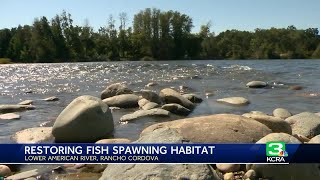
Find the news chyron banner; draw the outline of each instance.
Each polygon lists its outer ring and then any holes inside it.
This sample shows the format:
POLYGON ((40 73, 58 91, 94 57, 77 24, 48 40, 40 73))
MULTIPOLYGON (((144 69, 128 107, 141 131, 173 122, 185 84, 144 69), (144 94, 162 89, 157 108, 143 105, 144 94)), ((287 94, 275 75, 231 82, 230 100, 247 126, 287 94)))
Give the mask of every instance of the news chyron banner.
POLYGON ((200 163, 206 164, 217 163, 264 163, 277 164, 282 163, 286 164, 291 163, 320 163, 320 156, 317 154, 320 150, 320 144, 287 144, 283 142, 269 142, 265 144, 133 144, 44 144, 0 144, 0 163, 5 164, 55 164, 78 163, 94 164, 127 163, 143 164, 148 163, 164 164, 169 163, 183 164, 200 163))

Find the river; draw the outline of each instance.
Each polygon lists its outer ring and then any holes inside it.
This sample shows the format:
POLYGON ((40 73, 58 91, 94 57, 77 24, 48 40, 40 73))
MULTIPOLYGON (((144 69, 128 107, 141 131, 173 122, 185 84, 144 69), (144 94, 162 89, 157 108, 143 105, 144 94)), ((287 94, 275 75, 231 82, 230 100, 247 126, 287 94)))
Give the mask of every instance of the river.
MULTIPOLYGON (((183 91, 199 94, 204 100, 188 117, 220 113, 229 113, 240 114, 255 110, 261 111, 271 114, 274 109, 280 107, 286 108, 294 114, 305 111, 320 112, 319 102, 320 98, 316 93, 320 93, 320 61, 314 60, 244 60, 203 61, 189 60, 187 61, 127 62, 102 62, 47 64, 20 64, 0 65, 0 104, 16 104, 27 99, 34 100, 35 110, 20 112, 21 120, 0 121, 0 143, 13 143, 11 137, 15 132, 27 128, 41 126, 51 126, 58 115, 74 98, 83 95, 89 95, 100 97, 100 93, 108 84, 119 82, 127 83, 128 87, 133 90, 150 89, 158 92, 166 87, 178 88, 182 86, 188 87, 183 91), (216 99, 231 96, 243 96, 252 102, 247 106, 236 107, 217 103, 216 99), (271 88, 257 89, 246 89, 246 83, 253 80, 262 80, 269 84, 271 88), (39 100, 51 96, 59 97, 60 101, 50 102, 39 100), (294 85, 300 85, 304 89, 297 91, 287 89, 294 85), (150 82, 157 82, 159 85, 149 88, 144 86, 150 82), (213 92, 213 96, 206 97, 207 92, 213 92), (33 93, 24 93, 31 90, 33 93)), ((112 112, 116 126, 115 131, 115 137, 127 138, 133 140, 137 139, 143 128, 160 120, 151 118, 147 121, 137 121, 122 125, 118 122, 121 116, 135 110, 129 109, 123 109, 112 112)))

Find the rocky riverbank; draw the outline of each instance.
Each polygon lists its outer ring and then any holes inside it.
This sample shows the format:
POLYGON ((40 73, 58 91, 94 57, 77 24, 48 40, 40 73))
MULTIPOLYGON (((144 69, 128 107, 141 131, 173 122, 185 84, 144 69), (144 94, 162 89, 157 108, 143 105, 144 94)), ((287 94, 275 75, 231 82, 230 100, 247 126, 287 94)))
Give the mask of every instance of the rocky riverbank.
MULTIPOLYGON (((320 114, 313 112, 303 112, 294 115, 289 110, 279 107, 275 107, 273 113, 269 114, 259 111, 252 111, 241 115, 237 114, 214 114, 189 118, 188 116, 203 100, 200 96, 193 94, 185 94, 182 87, 178 89, 170 88, 164 88, 158 92, 150 90, 141 90, 137 91, 129 89, 125 84, 117 83, 108 86, 101 94, 100 98, 86 95, 75 98, 60 114, 55 120, 52 127, 34 127, 17 132, 11 137, 18 143, 64 142, 107 143, 181 143, 186 141, 196 143, 264 143, 268 141, 283 141, 287 143, 320 143, 320 114), (128 113, 119 118, 119 122, 123 124, 152 119, 158 119, 159 122, 145 128, 141 133, 139 138, 132 142, 131 140, 114 138, 115 124, 113 113, 120 109, 127 109, 128 113)), ((238 179, 264 179, 281 180, 320 179, 319 164, 262 165, 248 164, 173 165, 159 165, 155 164, 149 165, 144 164, 138 165, 118 164, 120 165, 68 165, 47 169, 36 169, 20 172, 18 166, 0 165, 0 176, 4 176, 10 179, 32 179, 36 178, 53 179, 161 179, 223 179, 227 180, 238 179)), ((16 120, 20 118, 15 112, 36 110, 36 107, 32 105, 33 101, 28 100, 15 105, 0 105, 0 118, 4 120, 16 120)), ((255 103, 255 99, 248 99, 244 97, 223 97, 215 101, 226 106, 239 107, 255 103)), ((247 84, 247 88, 269 88, 267 83, 259 81, 254 81, 247 84)), ((42 100, 51 101, 58 101, 57 97, 51 97, 42 100)), ((159 83, 151 82, 146 87, 156 87, 159 83)))

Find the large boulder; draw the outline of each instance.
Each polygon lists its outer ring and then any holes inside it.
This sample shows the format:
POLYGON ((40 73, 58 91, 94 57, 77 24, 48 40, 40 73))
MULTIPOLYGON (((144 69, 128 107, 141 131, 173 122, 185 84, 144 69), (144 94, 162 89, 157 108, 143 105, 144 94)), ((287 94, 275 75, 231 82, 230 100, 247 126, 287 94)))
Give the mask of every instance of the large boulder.
POLYGON ((13 139, 18 143, 39 143, 47 141, 53 140, 52 131, 52 127, 33 127, 35 128, 30 128, 17 132, 13 135, 13 139))
POLYGON ((158 105, 160 104, 158 104, 154 102, 149 102, 143 106, 142 109, 144 110, 148 110, 153 109, 160 106, 158 105))
POLYGON ((108 180, 131 179, 139 179, 143 180, 156 179, 160 180, 161 179, 165 180, 176 179, 182 180, 186 179, 191 180, 218 180, 220 179, 214 171, 212 171, 210 165, 200 164, 110 164, 104 171, 100 180, 108 180))
POLYGON ((317 116, 316 114, 308 112, 304 112, 290 117, 285 120, 286 121, 290 124, 291 124, 293 134, 300 134, 307 137, 307 138, 311 138, 319 134, 320 134, 320 116, 317 116))
POLYGON ((101 95, 101 99, 105 99, 113 96, 124 94, 129 94, 133 93, 133 91, 129 89, 128 88, 125 84, 119 83, 115 83, 110 85, 103 91, 102 91, 101 95))
POLYGON ((190 101, 194 103, 200 103, 204 100, 202 98, 195 94, 184 94, 183 97, 184 97, 190 101))
POLYGON ((308 143, 315 144, 320 144, 320 135, 318 135, 316 136, 311 139, 310 140, 308 143))
POLYGON ((139 100, 138 103, 139 107, 141 108, 145 105, 150 102, 150 101, 144 98, 143 98, 139 100))
POLYGON ((2 104, 4 105, 0 105, 0 113, 7 113, 16 112, 20 111, 31 110, 35 109, 35 106, 29 105, 18 105, 2 104))
POLYGON ((185 116, 186 116, 192 112, 188 109, 184 107, 179 104, 173 103, 169 104, 166 104, 161 107, 161 108, 166 110, 174 114, 185 116))
POLYGON ((262 138, 258 141, 257 142, 258 144, 262 144, 272 141, 281 141, 286 143, 297 144, 301 144, 301 142, 296 138, 295 137, 285 133, 273 133, 269 134, 262 138))
POLYGON ((17 104, 20 105, 29 105, 33 104, 33 100, 25 100, 19 103, 17 104))
POLYGON ((194 109, 195 105, 190 101, 181 95, 181 94, 174 90, 169 88, 166 88, 160 91, 160 97, 164 99, 166 103, 176 103, 181 105, 191 110, 194 109))
POLYGON ((153 102, 158 104, 162 104, 163 103, 159 95, 153 91, 149 90, 141 90, 141 94, 143 98, 147 99, 148 101, 153 102))
POLYGON ((163 110, 164 109, 155 108, 154 109, 146 110, 140 110, 133 112, 135 113, 127 114, 125 115, 120 118, 120 121, 123 122, 129 121, 136 120, 140 118, 153 116, 154 117, 165 117, 169 116, 169 111, 163 110))
POLYGON ((112 115, 110 110, 108 106, 99 99, 95 97, 89 96, 80 96, 72 101, 60 114, 56 120, 54 124, 52 134, 54 135, 56 142, 95 142, 98 140, 112 135, 114 130, 114 124, 112 115))
POLYGON ((266 135, 272 132, 267 126, 251 119, 246 118, 242 116, 230 114, 216 114, 218 115, 203 116, 172 121, 155 124, 148 127, 142 131, 141 135, 142 137, 145 133, 149 133, 161 127, 166 127, 170 128, 175 129, 187 140, 196 143, 251 143, 257 141, 266 135))
POLYGON ((243 97, 230 97, 226 98, 218 99, 217 102, 228 104, 233 105, 246 105, 250 103, 249 100, 243 97))
MULTIPOLYGON (((203 165, 163 164, 109 164, 105 170, 100 180, 104 180, 133 179, 172 179, 207 180, 219 180, 218 175, 213 171, 209 165, 203 165)), ((175 130, 166 127, 156 129, 152 132, 146 133, 136 141, 133 143, 183 143, 184 141, 183 137, 175 130)))
POLYGON ((280 118, 275 117, 261 114, 253 113, 247 113, 242 115, 245 117, 250 118, 260 122, 261 123, 265 125, 270 128, 273 132, 283 132, 285 133, 292 134, 292 129, 289 123, 284 120, 280 118))
POLYGON ((247 87, 252 88, 262 88, 267 86, 267 83, 262 81, 250 81, 252 82, 248 82, 246 85, 247 87))
POLYGON ((109 98, 103 99, 103 102, 110 106, 113 106, 123 108, 129 108, 138 107, 138 105, 139 97, 137 95, 133 94, 120 94, 122 95, 117 95, 109 98))
POLYGON ((278 108, 274 110, 273 113, 274 116, 277 117, 284 119, 288 118, 289 117, 293 115, 287 110, 283 108, 278 108))

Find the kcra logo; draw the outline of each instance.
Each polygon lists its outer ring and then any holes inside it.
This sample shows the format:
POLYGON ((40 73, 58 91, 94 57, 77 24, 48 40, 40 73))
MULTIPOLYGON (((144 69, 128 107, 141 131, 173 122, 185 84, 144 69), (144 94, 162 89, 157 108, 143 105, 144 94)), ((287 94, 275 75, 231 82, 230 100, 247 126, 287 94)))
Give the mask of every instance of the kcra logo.
POLYGON ((266 154, 267 162, 274 163, 285 163, 285 159, 286 158, 283 158, 288 156, 288 153, 286 151, 286 146, 284 142, 278 141, 274 141, 276 142, 267 142, 266 145, 266 154))

